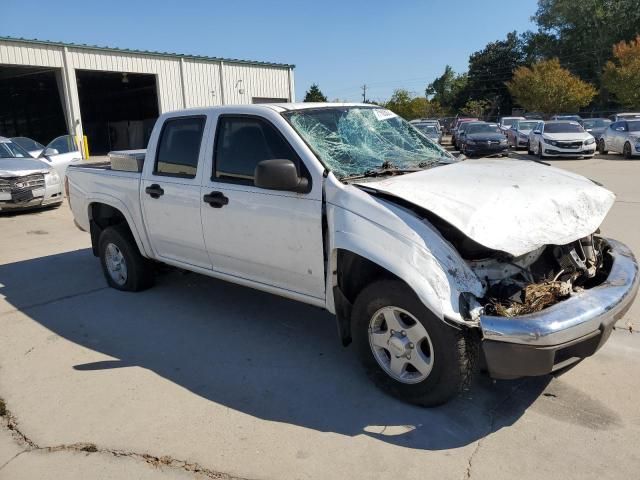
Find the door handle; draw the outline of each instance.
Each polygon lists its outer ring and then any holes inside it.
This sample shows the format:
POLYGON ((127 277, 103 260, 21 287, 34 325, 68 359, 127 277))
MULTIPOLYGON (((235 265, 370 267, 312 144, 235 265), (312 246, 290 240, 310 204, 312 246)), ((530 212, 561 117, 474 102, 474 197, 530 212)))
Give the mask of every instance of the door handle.
POLYGON ((153 184, 145 188, 145 192, 153 198, 156 199, 163 195, 164 194, 164 190, 157 184, 153 184))
POLYGON ((212 208, 221 208, 229 203, 229 199, 223 193, 218 191, 215 191, 210 193, 203 196, 204 202, 209 204, 212 208))

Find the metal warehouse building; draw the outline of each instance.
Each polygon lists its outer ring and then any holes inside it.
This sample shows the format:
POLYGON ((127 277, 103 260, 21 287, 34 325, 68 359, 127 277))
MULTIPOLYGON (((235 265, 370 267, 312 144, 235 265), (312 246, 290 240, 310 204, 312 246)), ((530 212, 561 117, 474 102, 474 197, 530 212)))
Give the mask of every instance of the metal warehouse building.
POLYGON ((55 137, 68 134, 80 139, 86 136, 91 154, 102 154, 113 149, 144 148, 155 120, 160 113, 183 108, 216 105, 294 101, 293 65, 103 47, 0 37, 0 136, 26 136, 46 144, 55 137))

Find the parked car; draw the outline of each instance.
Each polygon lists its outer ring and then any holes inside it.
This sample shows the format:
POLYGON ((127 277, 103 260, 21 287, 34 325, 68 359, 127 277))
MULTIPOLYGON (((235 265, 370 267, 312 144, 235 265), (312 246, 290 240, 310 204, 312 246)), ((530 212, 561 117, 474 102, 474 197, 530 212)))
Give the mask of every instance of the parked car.
POLYGON ((470 157, 479 155, 502 154, 508 149, 508 144, 505 135, 497 124, 469 122, 465 130, 464 136, 461 141, 460 149, 463 154, 470 157))
POLYGON ((444 134, 449 135, 451 134, 451 130, 455 121, 455 117, 443 117, 439 119, 439 121, 442 127, 443 131, 444 134))
POLYGON ((457 148, 456 145, 458 131, 460 127, 463 123, 474 121, 479 121, 479 119, 478 118, 468 117, 460 117, 458 118, 457 118, 451 131, 451 137, 452 135, 451 141, 453 146, 457 148))
POLYGON ((612 122, 611 120, 602 118, 591 118, 589 119, 584 119, 581 123, 584 129, 593 136, 598 141, 601 137, 604 132, 612 122))
POLYGON ((558 121, 562 120, 567 121, 572 121, 577 122, 581 124, 583 120, 581 116, 574 114, 556 114, 556 115, 551 116, 550 121, 558 121))
POLYGON ((417 120, 413 120, 409 123, 416 124, 422 124, 431 125, 435 126, 440 132, 442 129, 442 127, 438 119, 415 119, 417 120))
POLYGON ((505 132, 513 126, 517 121, 521 120, 525 120, 525 118, 521 116, 506 116, 500 118, 498 124, 500 129, 504 132, 505 132))
POLYGON ((623 154, 625 159, 629 159, 640 154, 640 119, 636 120, 620 120, 609 125, 599 140, 598 146, 600 153, 605 154, 609 151, 623 154))
POLYGON ((625 112, 621 113, 618 113, 610 116, 609 119, 613 122, 617 122, 621 120, 625 120, 640 119, 640 112, 625 112))
POLYGON ((34 158, 25 150, 17 144, 6 138, 0 136, 0 212, 11 211, 47 206, 58 205, 63 201, 62 186, 60 178, 56 171, 43 161, 34 158))
POLYGON ((621 243, 601 236, 599 228, 616 197, 612 193, 584 177, 533 162, 505 159, 459 160, 423 136, 393 112, 366 104, 302 104, 232 105, 163 113, 153 130, 146 155, 118 153, 120 161, 110 165, 73 165, 68 168, 67 187, 76 224, 88 233, 108 284, 117 290, 136 291, 152 286, 155 261, 247 286, 327 309, 336 316, 340 338, 345 346, 353 341, 365 370, 379 387, 406 401, 429 406, 445 403, 467 383, 482 349, 484 364, 494 379, 546 374, 595 353, 608 337, 617 319, 630 307, 638 289, 638 265, 631 251, 621 243), (511 299, 531 286, 545 289, 550 277, 560 293, 543 308, 537 303, 519 311, 511 299))
POLYGON ((45 147, 38 142, 30 138, 26 137, 12 137, 11 141, 17 144, 25 150, 28 151, 31 156, 35 158, 39 157, 45 147))
POLYGON ((438 144, 442 144, 442 131, 440 130, 434 125, 430 123, 415 123, 412 125, 416 128, 429 138, 438 144))
POLYGON ((483 121, 471 121, 469 122, 464 122, 460 124, 456 133, 454 146, 459 150, 461 149, 464 142, 465 134, 467 129, 470 125, 483 124, 487 123, 483 121))
POLYGON ((513 124, 511 128, 506 131, 507 141, 508 145, 512 147, 516 150, 521 147, 526 147, 528 150, 529 140, 529 135, 533 129, 537 126, 539 122, 535 120, 519 120, 513 124))
POLYGON ((576 121, 570 121, 562 120, 558 121, 539 122, 535 129, 531 131, 529 138, 529 153, 538 155, 541 159, 548 156, 575 157, 581 157, 586 158, 591 157, 595 154, 596 146, 596 140, 592 135, 585 131, 583 127, 576 121))
POLYGON ((64 135, 56 138, 49 143, 40 154, 39 158, 47 162, 57 171, 61 178, 64 178, 68 166, 82 161, 82 155, 79 150, 77 143, 73 135, 64 135))
POLYGON ((525 119, 530 120, 544 120, 543 114, 540 112, 529 112, 524 114, 525 119))

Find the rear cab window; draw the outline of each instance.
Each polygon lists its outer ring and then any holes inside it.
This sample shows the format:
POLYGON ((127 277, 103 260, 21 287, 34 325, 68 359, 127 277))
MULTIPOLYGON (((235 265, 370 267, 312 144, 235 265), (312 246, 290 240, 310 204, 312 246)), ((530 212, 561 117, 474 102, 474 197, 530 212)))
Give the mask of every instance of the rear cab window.
POLYGON ((158 144, 153 174, 159 176, 166 176, 193 179, 196 175, 198 162, 206 120, 206 116, 191 116, 189 117, 179 117, 167 119, 163 125, 158 144))

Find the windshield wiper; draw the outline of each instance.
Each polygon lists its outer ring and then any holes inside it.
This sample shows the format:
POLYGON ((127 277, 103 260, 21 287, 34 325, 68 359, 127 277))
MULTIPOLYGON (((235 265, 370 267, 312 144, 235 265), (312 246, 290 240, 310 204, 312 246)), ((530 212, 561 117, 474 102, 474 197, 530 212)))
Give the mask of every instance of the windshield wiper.
POLYGON ((418 172, 422 170, 421 168, 404 169, 391 167, 393 168, 379 168, 366 171, 364 173, 360 174, 343 177, 339 180, 344 181, 356 180, 358 179, 376 177, 391 176, 401 174, 418 172))

